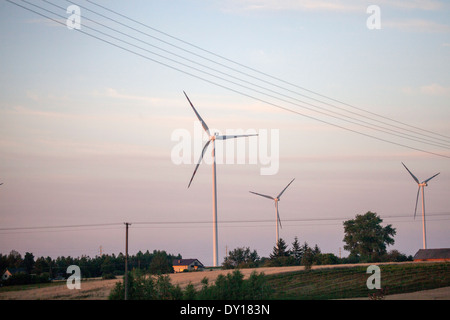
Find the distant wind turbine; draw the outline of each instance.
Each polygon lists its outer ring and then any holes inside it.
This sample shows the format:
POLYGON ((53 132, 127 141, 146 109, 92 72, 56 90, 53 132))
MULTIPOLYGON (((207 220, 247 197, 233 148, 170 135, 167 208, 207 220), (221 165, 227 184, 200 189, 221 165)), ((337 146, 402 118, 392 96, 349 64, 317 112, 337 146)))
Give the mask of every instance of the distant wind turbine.
POLYGON ((402 163, 403 165, 418 185, 418 189, 415 208, 414 217, 415 220, 420 190, 422 187, 422 213, 423 233, 423 248, 427 250, 426 239, 426 235, 425 216, 425 208, 424 191, 424 187, 429 185, 427 183, 433 178, 439 174, 439 173, 436 174, 427 179, 420 183, 416 176, 409 170, 403 162, 402 163))
POLYGON ((212 194, 213 198, 213 266, 218 266, 218 242, 217 219, 217 195, 216 172, 215 147, 215 140, 223 140, 235 138, 244 137, 256 136, 259 134, 237 135, 219 135, 216 133, 211 134, 209 128, 205 122, 198 113, 185 92, 183 92, 206 133, 209 135, 209 139, 204 146, 199 160, 196 166, 192 176, 189 183, 188 188, 189 188, 200 164, 202 160, 208 146, 212 141, 212 156, 213 160, 212 171, 213 182, 212 186, 213 190, 212 194))
POLYGON ((279 215, 278 204, 279 201, 281 196, 284 192, 295 179, 295 177, 278 195, 275 199, 271 196, 258 193, 250 191, 249 192, 266 198, 274 200, 275 204, 276 212, 276 243, 278 247, 279 237, 279 231, 278 226, 282 227, 281 222, 279 215))

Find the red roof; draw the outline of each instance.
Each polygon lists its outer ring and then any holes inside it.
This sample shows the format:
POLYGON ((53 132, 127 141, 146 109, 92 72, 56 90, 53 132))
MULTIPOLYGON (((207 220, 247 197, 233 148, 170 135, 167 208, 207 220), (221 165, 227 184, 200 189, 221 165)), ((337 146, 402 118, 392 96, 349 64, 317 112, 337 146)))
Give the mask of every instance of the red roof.
POLYGON ((199 266, 203 266, 203 264, 197 259, 174 259, 172 263, 173 266, 182 266, 189 265, 197 261, 199 266))

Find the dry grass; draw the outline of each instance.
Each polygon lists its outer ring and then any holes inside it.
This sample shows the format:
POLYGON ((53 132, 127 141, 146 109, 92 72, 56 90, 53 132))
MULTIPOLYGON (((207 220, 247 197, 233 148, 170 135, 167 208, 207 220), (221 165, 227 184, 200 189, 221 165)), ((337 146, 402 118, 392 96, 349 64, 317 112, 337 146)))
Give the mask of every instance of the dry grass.
MULTIPOLYGON (((110 292, 118 281, 122 281, 122 278, 110 280, 96 280, 82 281, 80 290, 69 290, 63 281, 61 285, 39 288, 33 288, 22 290, 3 292, 0 293, 0 300, 107 300, 110 292)), ((213 270, 215 271, 191 272, 187 273, 169 274, 173 284, 179 284, 182 289, 191 282, 194 286, 199 287, 203 278, 207 278, 211 284, 219 274, 227 274, 233 270, 213 270)), ((426 291, 429 293, 419 292, 393 296, 388 298, 403 299, 450 299, 450 287, 426 291)), ((291 267, 277 267, 250 269, 240 269, 245 278, 248 278, 253 271, 266 274, 266 275, 304 270, 303 266, 295 266, 291 267)), ((336 267, 351 267, 356 265, 335 265, 331 266, 313 266, 313 269, 336 267)), ((358 264, 360 266, 365 264, 358 264)))
MULTIPOLYGON (((122 278, 110 280, 96 280, 82 281, 80 290, 69 290, 63 281, 61 285, 41 288, 35 288, 23 290, 3 292, 0 293, 0 300, 63 300, 67 299, 82 300, 103 300, 107 299, 110 292, 118 281, 122 281, 122 278)), ((215 270, 213 271, 194 272, 184 273, 170 274, 171 281, 174 285, 179 284, 182 289, 191 282, 194 286, 199 287, 203 278, 207 278, 211 284, 219 274, 227 274, 233 270, 215 270)), ((241 271, 246 279, 253 271, 262 272, 266 274, 270 274, 294 271, 302 270, 304 267, 281 267, 277 268, 241 269, 241 271)))

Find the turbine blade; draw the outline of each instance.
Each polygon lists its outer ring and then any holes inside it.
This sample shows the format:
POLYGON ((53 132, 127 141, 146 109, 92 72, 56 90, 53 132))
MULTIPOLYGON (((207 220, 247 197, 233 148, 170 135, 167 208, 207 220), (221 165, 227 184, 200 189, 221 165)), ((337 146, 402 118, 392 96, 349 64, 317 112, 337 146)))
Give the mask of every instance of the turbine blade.
POLYGON ((228 135, 216 136, 216 139, 220 140, 224 140, 228 139, 244 137, 257 136, 259 135, 257 134, 249 134, 247 135, 228 135))
POLYGON ((250 191, 249 192, 263 197, 268 198, 272 200, 276 200, 272 197, 267 195, 265 195, 258 193, 250 191))
POLYGON ((191 106, 200 122, 201 122, 202 126, 207 133, 209 136, 210 134, 210 132, 208 127, 204 121, 198 113, 190 100, 185 92, 183 90, 183 92, 185 95, 191 106))
POLYGON ((416 214, 418 201, 420 192, 420 188, 422 187, 419 186, 416 199, 416 203, 415 207, 414 218, 415 220, 416 214))
POLYGON ((422 182, 425 183, 426 183, 436 176, 440 174, 441 173, 438 173, 429 178, 422 182))
POLYGON ((295 177, 280 193, 277 197, 279 199, 284 192, 295 179, 295 177))
POLYGON ((192 176, 189 183, 188 188, 189 188, 196 173, 199 166, 201 162, 203 157, 206 150, 206 149, 211 141, 212 140, 208 140, 203 148, 201 156, 196 166, 192 176))
POLYGON ((278 206, 276 204, 277 214, 278 222, 280 226, 281 229, 282 227, 282 226, 279 214, 278 206))
POLYGON ((403 165, 413 178, 419 185, 420 182, 419 181, 412 173, 406 166, 402 161, 402 163, 403 165))

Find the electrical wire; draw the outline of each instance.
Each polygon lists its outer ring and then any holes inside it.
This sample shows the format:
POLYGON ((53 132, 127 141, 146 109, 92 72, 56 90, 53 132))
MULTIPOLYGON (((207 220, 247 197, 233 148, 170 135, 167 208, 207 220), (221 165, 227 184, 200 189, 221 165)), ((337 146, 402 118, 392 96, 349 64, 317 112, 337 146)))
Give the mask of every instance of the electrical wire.
MULTIPOLYGON (((175 40, 206 53, 210 54, 216 57, 262 75, 266 76, 272 79, 294 87, 308 92, 318 96, 347 106, 360 111, 394 122, 411 128, 443 137, 450 140, 450 137, 407 124, 388 117, 383 116, 379 114, 365 110, 341 101, 334 99, 322 94, 313 91, 306 88, 271 75, 240 63, 208 50, 204 49, 189 42, 181 39, 143 23, 115 11, 111 9, 96 3, 90 0, 85 0, 94 5, 117 15, 135 23, 175 40)), ((221 65, 253 78, 264 82, 264 81, 241 71, 239 71, 228 66, 218 63, 221 65)), ((290 90, 272 83, 266 82, 272 85, 296 94, 300 94, 298 92, 290 90)), ((320 101, 313 98, 307 97, 315 101, 320 101)))
MULTIPOLYGON (((241 81, 246 84, 241 86, 247 89, 254 90, 245 85, 250 85, 279 95, 285 98, 278 98, 282 101, 304 108, 308 110, 332 117, 336 119, 344 121, 378 131, 417 142, 428 143, 435 146, 446 148, 450 150, 450 145, 420 137, 417 137, 388 128, 373 124, 363 120, 359 120, 353 117, 343 115, 342 113, 332 111, 314 104, 277 92, 269 88, 258 85, 246 80, 236 77, 232 75, 207 66, 152 44, 110 27, 104 24, 85 17, 84 19, 91 22, 140 42, 169 54, 200 66, 222 74, 235 80, 241 81), (311 106, 312 108, 304 106, 298 103, 302 103, 311 106), (318 111, 313 108, 316 108, 323 111, 318 111), (293 102, 285 99, 291 99, 293 102), (359 123, 354 121, 362 121, 359 123), (332 114, 326 113, 331 112, 332 114), (392 132, 387 132, 387 130, 392 132)), ((109 19, 114 22, 150 37, 181 50, 194 54, 196 54, 185 50, 168 42, 136 29, 125 25, 116 20, 110 18, 89 9, 80 5, 79 6, 102 17, 109 19)), ((168 59, 172 62, 179 63, 179 62, 153 52, 134 45, 127 42, 125 43, 137 48, 158 56, 160 58, 168 59)), ((196 68, 193 68, 196 71, 202 72, 219 79, 227 81, 226 79, 203 71, 196 68)), ((123 41, 121 40, 89 27, 86 27, 119 41, 123 41)), ((54 4, 47 0, 41 0, 63 10, 64 8, 54 4)), ((256 90, 257 93, 266 95, 273 98, 277 98, 264 92, 256 90)), ((185 64, 181 64, 185 67, 192 68, 192 67, 185 64)), ((235 82, 230 82, 236 85, 240 85, 235 82)), ((199 56, 213 62, 212 60, 199 56)), ((64 18, 63 16, 58 15, 59 17, 64 18)), ((224 64, 219 65, 226 67, 224 64)), ((235 69, 231 69, 235 71, 239 71, 235 69)), ((324 102, 314 99, 319 102, 324 102)), ((245 73, 245 75, 252 76, 245 73)))
MULTIPOLYGON (((115 223, 106 223, 84 224, 62 225, 55 225, 51 226, 47 225, 41 226, 19 227, 6 227, 0 228, 0 231, 20 231, 41 230, 46 232, 50 229, 64 229, 58 231, 65 231, 69 229, 81 230, 85 231, 90 229, 81 229, 79 228, 96 227, 124 226, 124 222, 117 222, 115 223)), ((178 225, 183 225, 183 228, 194 225, 194 227, 205 226, 212 224, 212 221, 208 220, 198 220, 196 221, 142 221, 130 222, 129 228, 133 228, 136 226, 151 225, 156 227, 167 226, 172 227, 178 225)), ((299 218, 283 219, 283 225, 293 222, 319 222, 342 221, 352 219, 354 217, 327 217, 325 218, 299 218)), ((219 220, 218 223, 222 224, 240 224, 269 223, 273 223, 274 219, 255 219, 251 220, 219 220)), ((379 216, 382 220, 386 219, 401 218, 411 218, 411 215, 398 214, 396 215, 391 215, 379 216)), ((434 217, 449 216, 450 212, 438 212, 434 213, 427 213, 427 217, 434 217)))
MULTIPOLYGON (((139 53, 102 38, 78 29, 76 30, 78 31, 102 41, 114 46, 145 58, 152 61, 202 80, 256 100, 299 115, 324 123, 352 132, 396 145, 419 151, 436 155, 443 157, 450 158, 450 157, 442 154, 425 150, 375 136, 349 128, 293 110, 251 95, 243 92, 218 83, 181 69, 139 53)), ((157 56, 160 58, 168 59, 173 63, 177 63, 194 70, 233 84, 238 85, 237 83, 224 78, 185 64, 180 62, 155 53, 126 41, 120 39, 90 27, 86 27, 96 31, 103 35, 110 37, 116 40, 135 47, 157 56)), ((6 1, 45 17, 58 23, 64 25, 61 21, 56 20, 48 16, 27 7, 25 7, 9 0, 6 1)), ((46 9, 26 1, 22 1, 28 4, 54 14, 62 18, 64 17, 46 9)), ((246 86, 240 85, 241 88, 246 88, 273 98, 277 98, 264 92, 259 91, 246 86)), ((437 146, 448 147, 440 142, 436 143, 428 140, 428 143, 437 146)), ((286 102, 293 103, 279 98, 277 99, 286 102)), ((352 122, 351 120, 343 119, 343 121, 352 122)), ((404 138, 412 139, 410 137, 400 136, 404 138)), ((332 116, 329 114, 320 112, 325 115, 332 116)), ((58 5, 51 4, 60 8, 58 5)), ((138 38, 131 37, 140 41, 138 38)), ((45 2, 50 3, 49 1, 44 0, 45 2)), ((318 112, 316 109, 312 111, 318 112)), ((115 31, 122 34, 120 31, 115 31)), ((88 21, 95 21, 91 19, 88 21)), ((147 43, 148 45, 155 46, 147 43)))

